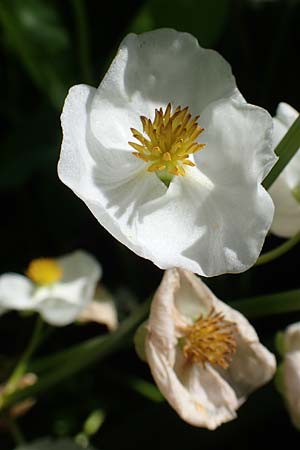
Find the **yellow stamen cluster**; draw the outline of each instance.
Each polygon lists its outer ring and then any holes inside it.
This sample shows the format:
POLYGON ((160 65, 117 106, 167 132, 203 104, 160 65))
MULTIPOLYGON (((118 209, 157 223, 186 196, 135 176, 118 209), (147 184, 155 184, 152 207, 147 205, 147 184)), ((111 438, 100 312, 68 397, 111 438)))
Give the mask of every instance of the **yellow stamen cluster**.
POLYGON ((196 142, 196 140, 203 130, 197 123, 199 116, 193 118, 189 112, 188 107, 182 108, 179 105, 172 114, 171 109, 171 104, 169 103, 164 112, 162 108, 155 110, 155 117, 153 121, 143 116, 140 117, 143 128, 143 132, 147 137, 137 130, 131 127, 132 134, 140 143, 128 142, 137 151, 132 153, 133 155, 149 164, 148 169, 149 172, 157 172, 164 171, 171 175, 185 175, 184 165, 196 166, 189 158, 190 155, 202 149, 206 145, 196 142))
POLYGON ((26 275, 35 283, 39 285, 48 285, 56 282, 60 280, 62 276, 62 269, 56 261, 55 259, 49 258, 38 258, 31 261, 26 271, 26 275))
POLYGON ((217 313, 213 308, 206 317, 200 316, 193 325, 185 327, 183 331, 184 335, 183 354, 188 360, 194 363, 200 363, 204 365, 207 363, 227 369, 230 364, 237 345, 234 334, 236 330, 236 326, 234 322, 229 321, 225 319, 223 313, 217 313))

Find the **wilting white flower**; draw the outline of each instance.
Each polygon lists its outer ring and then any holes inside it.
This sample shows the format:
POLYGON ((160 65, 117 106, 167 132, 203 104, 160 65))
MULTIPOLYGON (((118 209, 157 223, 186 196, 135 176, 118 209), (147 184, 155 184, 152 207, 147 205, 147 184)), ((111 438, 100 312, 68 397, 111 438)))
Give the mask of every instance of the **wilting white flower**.
POLYGON ((96 290, 93 301, 87 304, 87 305, 77 318, 78 321, 83 323, 88 322, 95 322, 101 324, 106 325, 109 330, 112 331, 116 329, 118 325, 118 317, 116 307, 113 298, 107 290, 99 286, 96 290))
POLYGON ((271 379, 274 373, 276 365, 274 356, 261 344, 255 331, 244 316, 218 299, 201 280, 192 273, 179 269, 171 269, 166 272, 153 300, 148 325, 148 333, 145 340, 146 356, 153 376, 161 392, 183 420, 195 426, 214 429, 223 423, 235 418, 237 409, 251 392, 271 379))
POLYGON ((34 260, 30 263, 26 272, 26 276, 14 273, 8 273, 0 276, 0 308, 3 310, 31 310, 39 312, 45 321, 53 325, 60 326, 70 324, 93 298, 96 286, 102 271, 100 265, 91 255, 83 251, 79 250, 59 258, 41 258, 34 260))
POLYGON ((238 90, 229 65, 217 52, 201 48, 194 36, 169 29, 161 29, 139 35, 130 34, 124 39, 114 60, 98 89, 83 85, 74 86, 68 94, 62 114, 63 140, 58 170, 59 176, 86 204, 101 224, 116 238, 140 256, 150 259, 161 268, 181 267, 208 276, 229 272, 243 272, 256 261, 273 217, 273 204, 269 195, 260 184, 276 160, 272 148, 271 118, 265 110, 247 103, 238 90))
MULTIPOLYGON (((290 237, 300 231, 300 151, 297 152, 270 188, 269 192, 273 200, 275 207, 275 211, 271 231, 276 235, 283 237, 290 237)), ((297 118, 299 114, 296 110, 286 103, 279 103, 276 114, 273 120, 274 126, 274 147, 279 143, 290 127, 297 118)))
POLYGON ((282 384, 281 389, 286 401, 287 406, 293 423, 300 430, 300 322, 291 325, 285 330, 283 343, 284 357, 282 368, 282 378, 281 380, 282 384))

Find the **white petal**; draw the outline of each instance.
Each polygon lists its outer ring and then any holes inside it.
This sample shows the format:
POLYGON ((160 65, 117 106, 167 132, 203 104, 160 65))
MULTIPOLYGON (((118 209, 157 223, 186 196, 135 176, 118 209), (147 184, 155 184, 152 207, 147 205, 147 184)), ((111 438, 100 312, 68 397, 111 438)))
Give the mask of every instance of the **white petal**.
MULTIPOLYGON (((283 237, 290 237, 297 233, 300 229, 300 204, 292 194, 294 188, 300 189, 300 151, 298 151, 278 177, 270 188, 269 192, 274 202, 275 208, 275 212, 271 230, 274 234, 283 237)), ((299 114, 296 110, 286 103, 280 103, 277 110, 276 115, 273 120, 274 126, 274 147, 279 143, 298 116, 299 114)))
POLYGON ((87 304, 87 305, 80 314, 77 319, 80 322, 94 322, 106 325, 109 330, 115 330, 118 326, 118 319, 117 310, 113 298, 108 291, 104 288, 99 286, 96 290, 93 301, 87 304))
POLYGON ((283 364, 283 385, 284 393, 287 404, 291 417, 293 424, 300 430, 300 351, 293 351, 286 354, 283 364))
POLYGON ((284 352, 296 351, 300 351, 300 322, 299 322, 292 324, 287 327, 284 333, 284 352))
POLYGON ((276 120, 280 121, 285 127, 290 127, 297 118, 299 114, 293 107, 286 103, 282 102, 278 104, 278 107, 276 113, 276 120))
POLYGON ((92 299, 95 291, 96 285, 101 275, 101 268, 97 261, 92 256, 85 252, 81 251, 76 251, 57 260, 63 271, 63 276, 60 282, 48 287, 42 287, 37 290, 34 297, 36 304, 36 308, 47 322, 53 325, 60 326, 66 325, 72 323, 79 314, 92 299))
POLYGON ((200 275, 213 276, 228 272, 242 272, 254 264, 261 250, 267 232, 271 224, 273 213, 273 203, 267 192, 260 186, 242 184, 223 186, 212 185, 196 168, 190 168, 184 177, 175 177, 165 195, 144 205, 140 211, 140 215, 143 219, 139 224, 136 230, 139 239, 145 247, 151 251, 150 258, 159 268, 182 267, 200 275))
POLYGON ((121 44, 119 50, 106 75, 99 87, 93 101, 91 115, 91 127, 94 134, 103 145, 109 148, 121 148, 126 151, 130 150, 128 143, 132 138, 130 127, 141 129, 139 116, 143 115, 153 119, 155 107, 164 107, 170 102, 175 106, 189 106, 193 114, 200 114, 209 103, 220 98, 234 96, 243 102, 242 97, 238 91, 229 65, 217 52, 201 48, 195 38, 187 33, 183 33, 170 29, 160 29, 139 35, 129 34, 121 44))
POLYGON ((34 287, 32 282, 26 277, 18 274, 12 273, 8 273, 0 276, 0 307, 4 309, 28 310, 33 309, 32 295, 34 287))
POLYGON ((162 195, 167 189, 155 175, 148 173, 144 164, 141 173, 139 166, 135 166, 135 162, 141 163, 129 153, 129 160, 126 155, 116 151, 112 154, 111 150, 107 150, 94 140, 92 134, 87 141, 87 113, 91 98, 96 90, 85 85, 72 87, 66 100, 62 117, 62 124, 64 132, 64 136, 58 169, 59 177, 68 186, 84 201, 103 226, 115 237, 121 242, 142 256, 149 257, 147 252, 136 239, 135 229, 143 218, 139 216, 138 209, 144 203, 162 195))
POLYGON ((209 371, 210 373, 199 373, 197 368, 185 381, 179 379, 169 358, 168 353, 159 351, 157 347, 152 339, 146 339, 146 347, 147 360, 150 366, 152 374, 159 389, 167 400, 180 416, 184 420, 194 426, 205 427, 209 429, 214 429, 222 423, 235 418, 235 412, 229 408, 236 404, 234 394, 230 389, 227 383, 222 382, 221 378, 213 371, 209 371), (215 406, 211 398, 207 398, 207 389, 216 402, 215 406), (201 384, 201 378, 203 381, 203 387, 201 384), (197 376, 202 376, 199 380, 197 376))
POLYGON ((206 147, 195 155, 196 162, 200 170, 206 175, 220 188, 233 187, 237 189, 241 186, 260 184, 278 159, 271 147, 272 143, 272 118, 264 109, 245 103, 240 103, 232 99, 228 99, 210 104, 203 112, 201 119, 201 124, 205 129, 200 140, 206 142, 206 147))

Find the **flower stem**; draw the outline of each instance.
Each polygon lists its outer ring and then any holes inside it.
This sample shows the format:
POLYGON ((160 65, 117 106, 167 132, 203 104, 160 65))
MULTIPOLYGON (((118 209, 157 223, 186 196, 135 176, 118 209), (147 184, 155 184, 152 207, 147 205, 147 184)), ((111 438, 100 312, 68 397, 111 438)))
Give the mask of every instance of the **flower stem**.
MULTIPOLYGON (((150 299, 137 308, 132 315, 123 322, 116 331, 105 337, 99 337, 91 339, 68 350, 59 353, 50 358, 50 362, 55 363, 57 365, 45 364, 46 361, 42 361, 41 367, 45 370, 45 366, 53 370, 46 371, 46 375, 41 375, 35 384, 24 389, 13 392, 4 398, 1 405, 2 409, 6 408, 30 396, 34 396, 45 391, 50 387, 70 376, 89 366, 95 361, 99 362, 125 344, 130 335, 149 312, 150 299)), ((39 366, 37 363, 34 369, 38 371, 39 366)))
POLYGON ((268 190, 297 151, 300 147, 300 115, 295 121, 286 134, 277 146, 274 152, 280 157, 268 175, 263 182, 263 186, 268 190))
POLYGON ((7 425, 8 423, 9 430, 12 436, 14 441, 17 446, 23 445, 26 441, 22 432, 19 426, 16 421, 11 417, 7 417, 6 419, 7 425))
POLYGON ((255 318, 262 317, 270 315, 275 315, 293 312, 300 311, 300 289, 296 290, 288 291, 278 293, 248 298, 231 302, 229 304, 234 308, 238 310, 248 318, 255 318))
POLYGON ((287 252, 291 249, 298 243, 300 242, 300 233, 299 231, 296 235, 286 241, 281 245, 274 249, 270 251, 260 255, 258 259, 255 264, 256 266, 261 265, 268 263, 281 256, 287 252))
POLYGON ((38 345, 40 341, 41 334, 43 326, 43 321, 40 316, 38 316, 35 325, 34 330, 28 345, 20 359, 17 365, 9 378, 6 385, 5 390, 4 396, 10 395, 12 393, 16 390, 19 381, 26 371, 29 359, 34 352, 38 345))

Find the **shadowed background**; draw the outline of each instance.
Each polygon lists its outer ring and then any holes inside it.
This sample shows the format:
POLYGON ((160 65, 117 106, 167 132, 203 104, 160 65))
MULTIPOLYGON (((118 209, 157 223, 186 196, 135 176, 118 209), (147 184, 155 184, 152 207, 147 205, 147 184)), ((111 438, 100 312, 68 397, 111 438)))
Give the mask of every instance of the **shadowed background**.
MULTIPOLYGON (((103 282, 115 295, 121 318, 147 297, 156 287, 163 273, 151 263, 141 259, 117 242, 103 229, 81 201, 58 180, 56 169, 61 139, 59 116, 69 87, 77 83, 99 84, 122 38, 130 31, 141 32, 164 26, 194 33, 202 46, 217 49, 231 64, 239 88, 247 101, 265 107, 273 116, 278 102, 285 101, 300 111, 299 69, 300 23, 300 2, 296 0, 275 1, 243 0, 132 0, 103 2, 88 0, 0 0, 0 87, 1 91, 0 118, 1 143, 0 154, 1 244, 0 273, 11 271, 23 272, 31 259, 41 256, 58 256, 80 247, 94 254, 102 264, 104 272, 103 282)), ((193 428, 180 421, 168 405, 145 398, 145 393, 138 393, 136 376, 151 381, 148 368, 139 361, 132 350, 127 350, 51 389, 19 423, 29 439, 48 434, 73 436, 80 432, 83 422, 92 410, 99 408, 106 412, 106 419, 92 441, 99 450, 147 449, 171 447, 175 450, 188 449, 250 448, 275 438, 280 444, 296 435, 286 414, 279 396, 271 384, 253 395, 239 412, 239 419, 213 432, 193 428)), ((288 254, 267 266, 257 267, 242 275, 224 276, 207 281, 221 299, 228 300, 284 290, 299 288, 299 272, 297 268, 299 251, 297 247, 288 254)), ((14 312, 0 318, 0 380, 4 377, 7 358, 19 354, 31 333, 32 317, 22 319, 14 312)), ((80 327, 72 326, 56 330, 40 352, 45 354, 102 332, 101 327, 89 325, 80 327)), ((272 350, 274 333, 293 321, 300 320, 300 314, 279 316, 253 322, 264 341, 272 350)), ((12 449, 12 441, 8 435, 0 434, 1 450, 12 449)), ((273 237, 268 239, 267 249, 279 244, 281 240, 273 237)))

